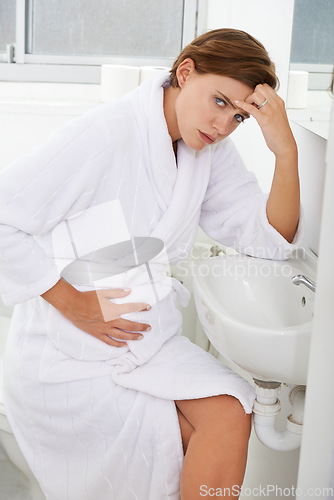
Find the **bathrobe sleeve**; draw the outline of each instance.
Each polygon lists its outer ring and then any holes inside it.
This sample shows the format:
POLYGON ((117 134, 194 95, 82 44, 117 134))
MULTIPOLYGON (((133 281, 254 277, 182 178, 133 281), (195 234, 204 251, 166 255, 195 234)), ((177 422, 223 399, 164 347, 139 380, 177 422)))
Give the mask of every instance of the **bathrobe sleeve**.
POLYGON ((291 244, 269 223, 266 213, 267 194, 262 193, 254 174, 247 170, 231 139, 226 139, 213 150, 211 175, 207 191, 201 209, 200 225, 207 234, 217 241, 242 253, 258 257, 279 260, 283 260, 289 257, 294 249, 300 246, 304 232, 303 215, 301 215, 297 231, 291 244))
POLYGON ((89 204, 105 170, 109 167, 111 151, 110 137, 98 121, 85 116, 73 120, 53 134, 49 140, 30 154, 21 158, 5 169, 0 176, 0 293, 6 305, 14 305, 40 295, 53 286, 60 279, 59 272, 51 255, 38 243, 38 237, 42 238, 61 220, 84 210, 89 204))

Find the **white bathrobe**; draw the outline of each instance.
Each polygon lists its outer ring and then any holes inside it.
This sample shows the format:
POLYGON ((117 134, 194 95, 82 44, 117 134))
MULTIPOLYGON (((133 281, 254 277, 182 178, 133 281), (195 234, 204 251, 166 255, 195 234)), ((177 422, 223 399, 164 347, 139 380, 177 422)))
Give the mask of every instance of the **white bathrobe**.
POLYGON ((163 113, 163 93, 169 75, 163 74, 147 81, 119 101, 98 106, 60 129, 45 144, 7 168, 0 177, 0 290, 5 304, 16 304, 6 352, 5 401, 8 417, 18 442, 48 500, 179 500, 179 479, 183 458, 181 438, 174 400, 199 398, 227 393, 238 398, 247 413, 251 413, 254 396, 252 387, 243 379, 227 369, 213 357, 181 335, 181 316, 176 299, 185 306, 189 293, 169 274, 169 264, 185 258, 194 243, 199 222, 210 236, 240 251, 266 258, 287 258, 300 241, 301 228, 291 245, 268 223, 265 209, 267 196, 262 194, 252 173, 247 172, 230 139, 196 153, 179 140, 176 162, 163 113), (129 319, 150 324, 152 328, 141 340, 128 342, 124 348, 111 347, 77 328, 39 296, 59 280, 62 275, 80 290, 104 288, 132 287, 131 295, 115 302, 146 302, 153 305, 150 311, 124 315, 129 319), (118 251, 111 269, 103 261, 104 274, 72 272, 81 257, 102 248, 122 248, 123 243, 146 237, 149 244, 148 255, 133 252, 134 264, 118 251))

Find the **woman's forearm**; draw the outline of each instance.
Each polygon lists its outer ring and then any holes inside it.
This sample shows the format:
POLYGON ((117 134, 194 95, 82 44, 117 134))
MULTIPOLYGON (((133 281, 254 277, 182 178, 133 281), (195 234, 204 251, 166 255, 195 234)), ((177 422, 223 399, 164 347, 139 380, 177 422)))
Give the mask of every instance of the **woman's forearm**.
POLYGON ((287 241, 291 243, 294 237, 298 224, 300 213, 300 194, 298 170, 298 157, 297 146, 281 156, 276 156, 276 162, 273 180, 266 208, 268 221, 287 241))
POLYGON ((297 146, 287 116, 284 102, 269 85, 265 84, 256 86, 254 92, 243 102, 238 101, 238 106, 245 110, 257 120, 269 149, 273 152, 276 158, 275 170, 271 189, 267 203, 267 215, 269 222, 288 242, 292 242, 298 225, 300 210, 300 199, 298 169, 298 155, 297 146))

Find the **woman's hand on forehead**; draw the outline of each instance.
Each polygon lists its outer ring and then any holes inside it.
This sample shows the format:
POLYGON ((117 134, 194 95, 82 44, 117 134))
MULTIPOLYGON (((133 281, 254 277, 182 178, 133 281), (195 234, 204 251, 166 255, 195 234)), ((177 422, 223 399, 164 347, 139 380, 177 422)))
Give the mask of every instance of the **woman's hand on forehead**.
POLYGON ((260 127, 268 147, 276 156, 281 155, 296 147, 295 141, 291 130, 285 108, 285 103, 272 87, 267 84, 258 84, 253 91, 244 101, 236 101, 237 106, 247 112, 256 119, 260 127))

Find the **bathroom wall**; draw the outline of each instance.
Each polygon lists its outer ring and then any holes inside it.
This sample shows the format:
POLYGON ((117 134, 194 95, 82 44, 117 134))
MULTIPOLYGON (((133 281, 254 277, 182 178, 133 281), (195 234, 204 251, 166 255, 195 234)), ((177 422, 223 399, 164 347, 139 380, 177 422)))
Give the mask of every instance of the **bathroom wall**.
POLYGON ((4 82, 0 82, 0 144, 1 148, 0 163, 0 170, 20 156, 29 152, 35 147, 43 143, 52 132, 70 119, 82 113, 99 102, 100 90, 99 85, 62 84, 4 82))

